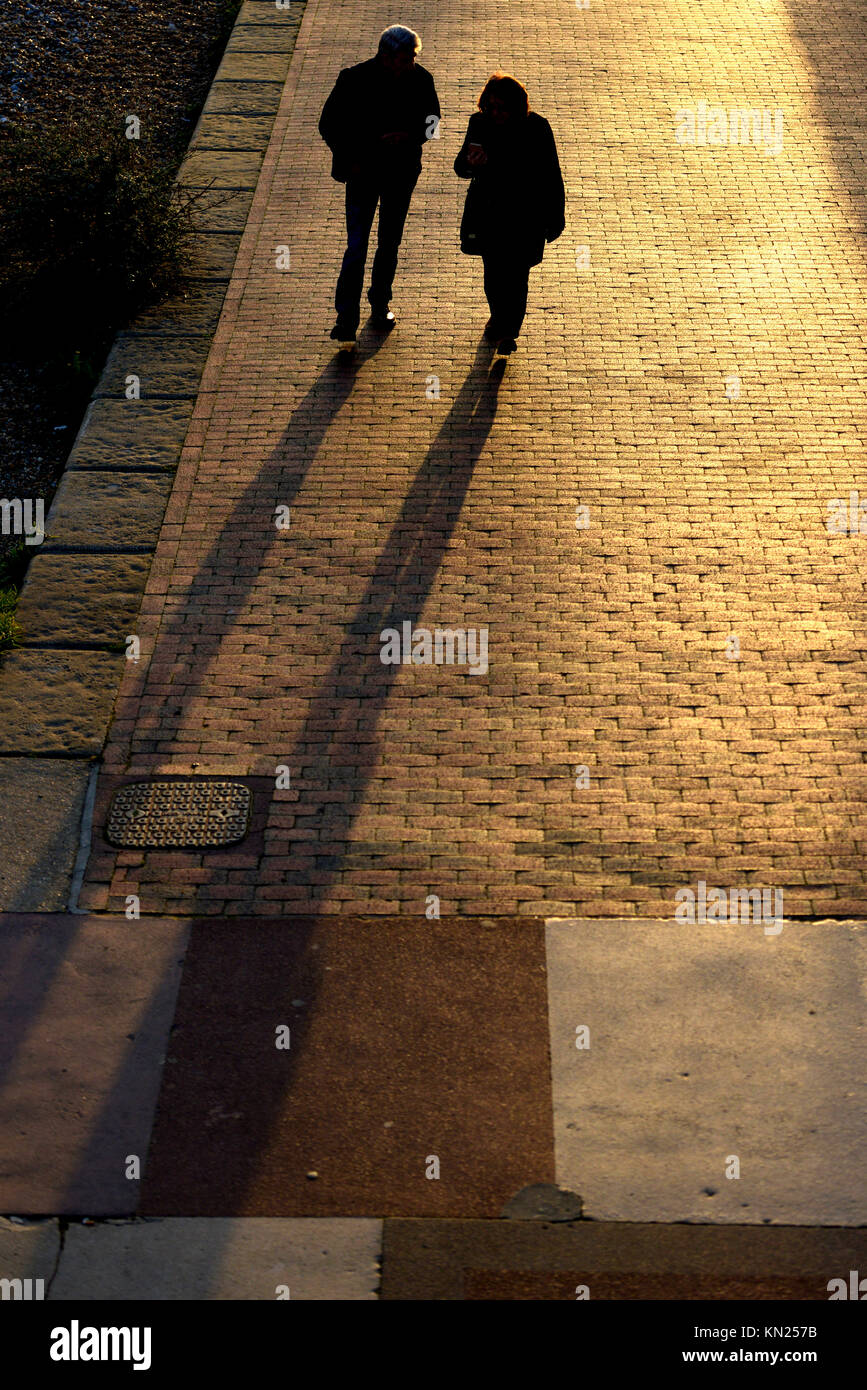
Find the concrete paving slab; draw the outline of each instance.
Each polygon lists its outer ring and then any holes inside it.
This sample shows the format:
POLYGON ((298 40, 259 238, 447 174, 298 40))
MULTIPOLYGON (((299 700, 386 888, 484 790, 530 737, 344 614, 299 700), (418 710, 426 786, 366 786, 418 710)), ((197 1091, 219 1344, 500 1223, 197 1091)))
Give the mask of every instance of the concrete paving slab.
POLYGON ((863 1158, 867 1145, 867 1081, 865 1077, 865 924, 785 922, 779 936, 767 936, 759 924, 598 921, 548 921, 546 932, 557 1182, 582 1195, 585 1214, 595 1220, 787 1223, 846 1226, 867 1223, 867 1188, 863 1158))
POLYGON ((46 539, 43 545, 47 553, 55 548, 108 551, 130 548, 155 547, 172 484, 172 477, 168 471, 161 473, 67 470, 62 477, 46 521, 46 539))
POLYGON ((189 277, 209 280, 226 281, 230 279, 238 249, 240 238, 237 233, 203 233, 197 237, 189 258, 186 272, 189 277))
POLYGON ((140 555, 49 554, 35 555, 28 569, 25 583, 15 612, 24 632, 24 645, 41 644, 91 646, 106 643, 123 647, 127 635, 133 633, 150 567, 150 556, 140 555))
POLYGON ((288 54, 292 51, 301 17, 300 12, 295 23, 280 25, 264 23, 252 23, 236 24, 226 47, 226 53, 273 53, 288 54))
POLYGON ((68 906, 71 880, 79 845, 81 819, 91 767, 91 762, 65 759, 0 758, 0 912, 63 912, 68 906))
POLYGON ((529 1183, 552 1180, 553 1159, 541 923, 445 921, 215 918, 194 924, 139 1210, 142 1215, 379 1216, 385 1214, 498 1216, 507 1200, 529 1183), (276 1029, 289 1028, 288 1047, 278 1048, 276 1029))
POLYGON ((286 76, 289 65, 289 52, 267 53, 251 53, 227 51, 220 65, 219 80, 245 81, 282 81, 286 76))
POLYGON ((51 1288, 51 1300, 274 1300, 280 1298, 292 1301, 376 1299, 380 1276, 381 1222, 374 1219, 267 1219, 178 1218, 69 1227, 58 1274, 51 1288))
POLYGON ((6 1297, 34 1301, 40 1300, 46 1296, 48 1284, 55 1272, 60 1250, 59 1222, 54 1218, 23 1224, 0 1217, 0 1280, 43 1281, 39 1284, 10 1289, 6 1297))
POLYGON ((124 398, 129 374, 138 375, 142 399, 195 397, 210 347, 210 343, 200 336, 185 338, 158 338, 131 332, 117 336, 95 392, 95 398, 124 398))
POLYGON ((279 107, 284 84, 282 80, 268 81, 240 81, 218 78, 212 85, 203 108, 203 115, 230 114, 275 115, 279 107))
MULTIPOLYGON (((190 188, 210 186, 216 189, 237 188, 255 189, 264 154, 262 150, 249 150, 221 151, 194 147, 185 158, 178 176, 178 183, 190 188)), ((253 61, 260 61, 257 56, 253 61)))
POLYGON ((0 1168, 0 1208, 4 1213, 107 1215, 134 1214, 141 1181, 126 1176, 129 1156, 139 1156, 143 1168, 188 934, 184 923, 149 918, 145 930, 140 922, 83 916, 35 915, 0 918, 0 976, 4 993, 0 1007, 0 1131, 5 1136, 0 1168))
MULTIPOLYGON (((136 333, 144 334, 175 335, 185 337, 197 333, 211 337, 216 329, 225 296, 225 287, 216 283, 193 281, 182 292, 140 313, 135 320, 136 333)), ((240 216, 241 202, 228 197, 223 199, 224 192, 231 195, 233 190, 216 189, 204 196, 204 204, 197 212, 197 223, 204 230, 235 230, 240 216)), ((243 213, 244 223, 252 197, 252 190, 246 188, 247 200, 243 213)))
POLYGON ((125 656, 121 653, 29 648, 23 648, 5 653, 0 664, 0 754, 94 757, 101 753, 112 712, 118 681, 124 668, 125 656))
POLYGON ((303 0, 291 0, 289 7, 279 8, 270 0, 244 0, 238 14, 233 33, 243 26, 264 24, 273 29, 297 28, 303 16, 305 5, 303 0))
MULTIPOLYGON (((206 193, 197 199, 194 215, 196 229, 203 232, 227 232, 242 233, 245 227, 253 196, 253 189, 223 189, 206 193)), ((200 331, 194 324, 195 331, 200 331)), ((172 328, 166 331, 176 331, 172 328)))
POLYGON ((188 401, 156 401, 145 399, 102 399, 91 401, 69 459, 69 467, 74 469, 163 468, 176 466, 192 413, 192 403, 188 401))
POLYGON ((225 150, 245 150, 262 148, 266 145, 273 127, 273 115, 236 114, 203 114, 196 129, 195 143, 198 149, 225 150))
POLYGON ((388 1300, 425 1300, 490 1298, 575 1300, 577 1285, 586 1285, 590 1299, 828 1299, 828 1281, 867 1266, 867 1230, 632 1224, 581 1221, 555 1225, 521 1221, 456 1221, 388 1219, 384 1224, 381 1298, 388 1300))

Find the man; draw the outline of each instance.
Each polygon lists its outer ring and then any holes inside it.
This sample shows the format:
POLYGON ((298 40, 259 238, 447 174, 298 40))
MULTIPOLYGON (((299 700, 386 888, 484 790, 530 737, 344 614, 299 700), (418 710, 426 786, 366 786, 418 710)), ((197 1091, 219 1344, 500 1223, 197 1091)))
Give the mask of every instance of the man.
POLYGON ((319 124, 320 133, 332 152, 332 178, 346 184, 347 245, 335 294, 336 323, 329 336, 342 342, 354 342, 360 318, 360 305, 369 238, 377 202, 380 206, 377 243, 368 295, 373 326, 384 331, 393 327, 396 318, 389 308, 400 243, 412 194, 421 170, 421 151, 426 141, 437 136, 440 108, 432 75, 415 60, 422 41, 413 30, 394 24, 381 34, 376 57, 341 71, 323 110, 319 124))

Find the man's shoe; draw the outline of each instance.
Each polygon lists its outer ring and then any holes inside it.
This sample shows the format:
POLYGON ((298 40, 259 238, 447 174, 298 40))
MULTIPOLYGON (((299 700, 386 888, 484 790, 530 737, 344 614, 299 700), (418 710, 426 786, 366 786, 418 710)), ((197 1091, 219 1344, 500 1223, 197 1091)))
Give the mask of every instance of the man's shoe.
POLYGON ((517 342, 513 339, 501 339, 497 346, 497 356, 507 356, 517 351, 517 342))
POLYGON ((501 340, 499 330, 492 317, 486 324, 483 333, 485 340, 490 343, 496 343, 501 340))
POLYGON ((396 320, 394 313, 389 310, 387 306, 383 308, 372 308, 370 321, 373 328, 379 330, 388 330, 395 326, 396 320))
POLYGON ((356 328, 339 319, 338 319, 330 333, 330 339, 338 341, 342 343, 347 342, 354 342, 356 338, 356 328))

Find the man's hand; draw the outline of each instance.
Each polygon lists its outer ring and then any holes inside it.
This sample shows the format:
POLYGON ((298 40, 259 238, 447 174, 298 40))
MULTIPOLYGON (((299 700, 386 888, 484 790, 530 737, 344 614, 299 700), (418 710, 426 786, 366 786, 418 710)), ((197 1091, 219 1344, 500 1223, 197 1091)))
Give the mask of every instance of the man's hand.
POLYGON ((467 155, 467 163, 473 168, 481 167, 487 163, 487 156, 482 146, 476 143, 471 143, 468 148, 467 155))

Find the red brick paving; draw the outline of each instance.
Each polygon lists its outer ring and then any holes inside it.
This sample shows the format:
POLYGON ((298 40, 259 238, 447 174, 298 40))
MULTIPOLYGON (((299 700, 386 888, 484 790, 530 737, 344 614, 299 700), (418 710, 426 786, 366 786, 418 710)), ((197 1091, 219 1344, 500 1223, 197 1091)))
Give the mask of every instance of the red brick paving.
POLYGON ((858 915, 865 911, 863 789, 863 537, 828 534, 827 502, 863 484, 867 370, 862 156, 850 129, 863 81, 864 20, 847 7, 612 1, 586 9, 545 0, 530 7, 439 4, 419 26, 444 110, 441 140, 431 143, 410 215, 395 296, 400 325, 384 343, 364 336, 354 365, 336 364, 327 335, 342 238, 342 202, 314 123, 338 68, 367 56, 392 13, 381 4, 311 0, 174 489, 139 625, 145 658, 127 677, 105 759, 108 771, 268 775, 289 765, 292 789, 275 793, 262 855, 187 855, 182 866, 150 856, 95 856, 81 905, 116 912, 135 891, 145 914, 421 913, 434 892, 444 913, 671 916, 677 887, 696 883, 782 886, 786 915, 858 915), (477 345, 486 315, 477 265, 457 251, 462 186, 450 169, 477 91, 495 65, 516 71, 557 136, 567 185, 567 231, 532 276, 530 311, 520 350, 497 383, 477 345), (450 667, 382 667, 377 633, 405 618, 423 626, 489 627, 490 671, 481 677, 450 667), (683 146, 674 139, 676 111, 703 101, 784 111, 784 148, 683 146), (291 245, 292 270, 275 270, 274 246, 291 245), (291 528, 275 530, 274 509, 291 504, 291 528), (590 507, 590 527, 575 529, 576 506, 590 507), (590 786, 576 788, 574 766, 587 764, 590 786), (440 378, 440 399, 426 399, 428 376, 440 378), (740 659, 725 655, 730 634, 740 638, 740 659))

